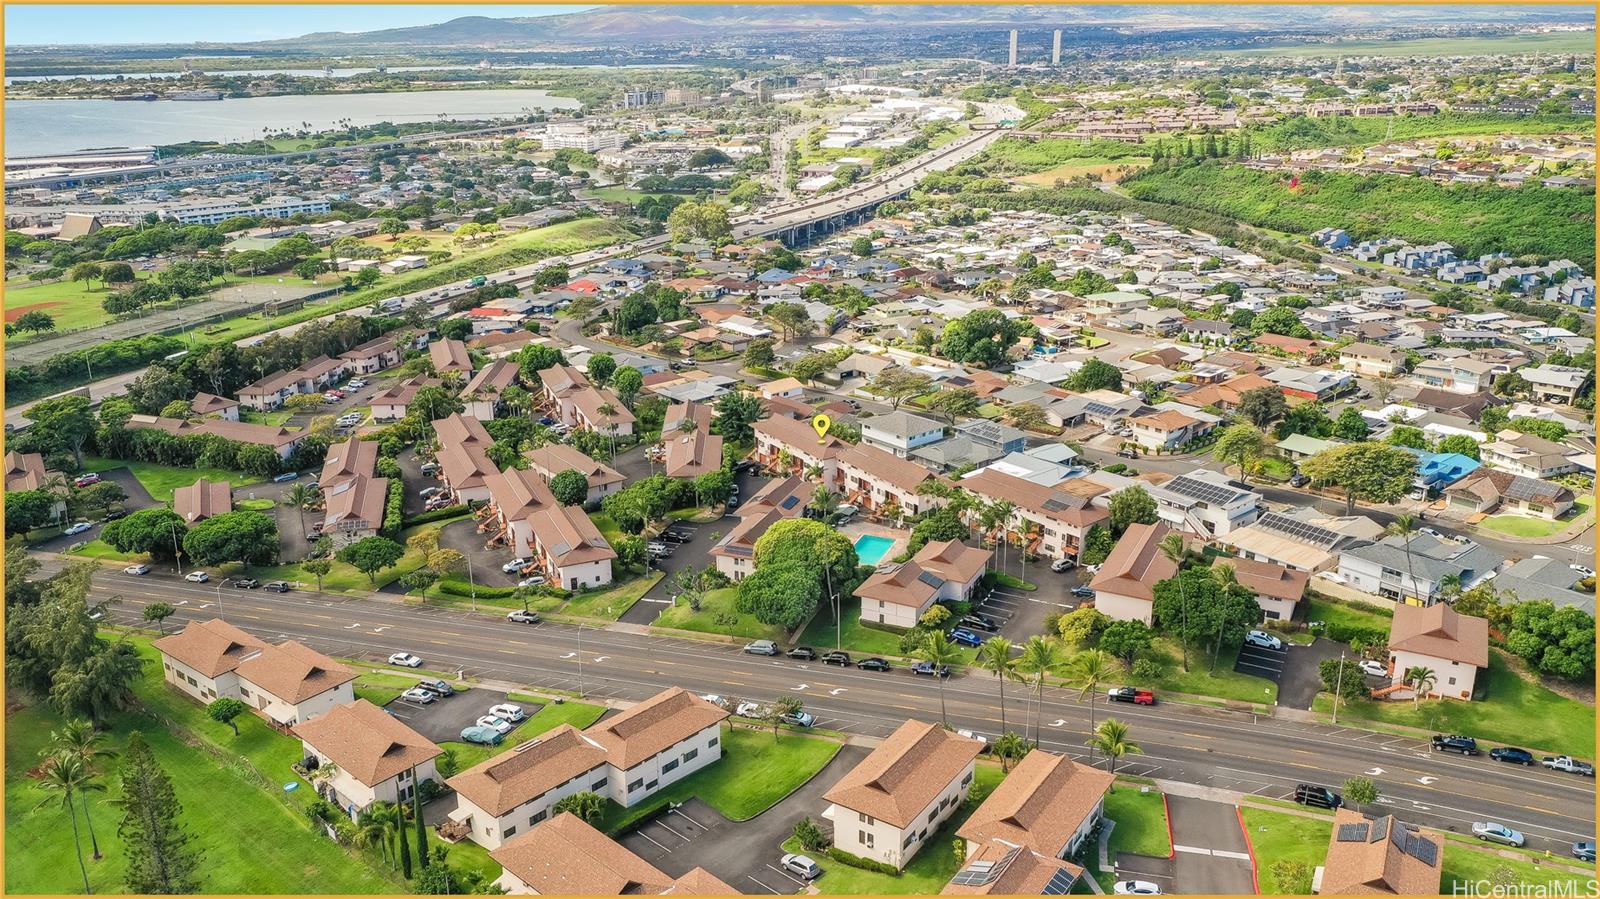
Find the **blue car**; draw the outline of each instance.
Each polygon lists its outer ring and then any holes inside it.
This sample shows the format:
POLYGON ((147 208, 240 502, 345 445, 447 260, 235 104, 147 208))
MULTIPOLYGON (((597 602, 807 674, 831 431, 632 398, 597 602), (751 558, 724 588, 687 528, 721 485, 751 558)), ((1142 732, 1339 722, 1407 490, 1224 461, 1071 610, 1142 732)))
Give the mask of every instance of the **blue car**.
POLYGON ((273 478, 273 482, 280 483, 296 480, 300 476, 300 472, 286 472, 273 478))
POLYGON ((1592 862, 1596 861, 1596 843, 1591 840, 1587 841, 1575 842, 1572 847, 1572 856, 1580 860, 1592 862))
POLYGON ((465 742, 491 746, 496 745, 503 740, 504 736, 501 732, 494 728, 478 725, 473 725, 463 729, 460 734, 460 738, 465 742))
POLYGON ((981 637, 971 630, 964 628, 956 628, 950 632, 950 639, 957 644, 970 647, 978 647, 983 642, 981 637))

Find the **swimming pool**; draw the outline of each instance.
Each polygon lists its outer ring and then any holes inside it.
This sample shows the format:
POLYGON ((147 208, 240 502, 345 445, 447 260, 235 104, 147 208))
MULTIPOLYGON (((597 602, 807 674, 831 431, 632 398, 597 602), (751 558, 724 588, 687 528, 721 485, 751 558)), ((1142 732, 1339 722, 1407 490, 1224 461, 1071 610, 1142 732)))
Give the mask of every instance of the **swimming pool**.
POLYGON ((860 563, 864 565, 876 566, 895 542, 890 538, 874 535, 862 535, 854 543, 860 563))

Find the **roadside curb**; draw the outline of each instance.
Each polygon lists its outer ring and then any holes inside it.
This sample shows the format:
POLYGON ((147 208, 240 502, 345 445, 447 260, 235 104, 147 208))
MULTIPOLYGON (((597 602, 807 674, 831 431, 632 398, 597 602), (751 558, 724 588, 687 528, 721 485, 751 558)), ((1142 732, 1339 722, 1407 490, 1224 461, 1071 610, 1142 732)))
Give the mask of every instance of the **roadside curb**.
POLYGON ((1250 857, 1252 880, 1254 891, 1258 896, 1261 892, 1258 871, 1258 862, 1253 850, 1253 844, 1243 818, 1240 806, 1236 804, 1235 810, 1241 832, 1246 843, 1247 853, 1250 857))

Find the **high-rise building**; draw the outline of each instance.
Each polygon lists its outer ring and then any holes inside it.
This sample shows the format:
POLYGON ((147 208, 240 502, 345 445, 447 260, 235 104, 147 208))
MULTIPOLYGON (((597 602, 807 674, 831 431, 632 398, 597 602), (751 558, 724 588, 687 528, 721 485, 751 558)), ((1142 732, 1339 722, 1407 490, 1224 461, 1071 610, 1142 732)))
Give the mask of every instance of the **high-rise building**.
POLYGON ((1009 66, 1013 68, 1017 66, 1017 55, 1018 31, 1014 29, 1010 31, 1009 40, 1009 66))
POLYGON ((1060 29, 1056 29, 1053 34, 1053 45, 1051 62, 1052 66, 1060 66, 1061 44, 1062 33, 1060 29))
POLYGON ((663 103, 664 97, 662 90, 645 88, 635 88, 625 91, 623 98, 623 108, 640 108, 663 103))

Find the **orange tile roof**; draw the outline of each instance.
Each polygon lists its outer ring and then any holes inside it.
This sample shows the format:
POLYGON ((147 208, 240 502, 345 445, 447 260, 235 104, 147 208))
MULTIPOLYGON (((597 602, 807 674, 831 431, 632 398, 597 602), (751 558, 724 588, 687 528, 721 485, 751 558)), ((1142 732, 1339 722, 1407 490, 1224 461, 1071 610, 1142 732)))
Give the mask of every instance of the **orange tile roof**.
POLYGON ((824 794, 825 800, 853 811, 864 813, 902 829, 913 823, 941 793, 971 765, 983 747, 979 741, 958 735, 933 724, 908 719, 855 767, 824 794))
POLYGON ((1152 524, 1134 524, 1129 526, 1089 585, 1094 590, 1153 601, 1153 586, 1160 581, 1173 577, 1177 572, 1177 565, 1159 552, 1159 543, 1171 530, 1163 521, 1152 524))
POLYGON ((366 699, 358 699, 354 702, 337 706, 325 713, 293 727, 293 732, 344 771, 366 786, 373 787, 407 770, 439 756, 443 752, 438 746, 366 699))

